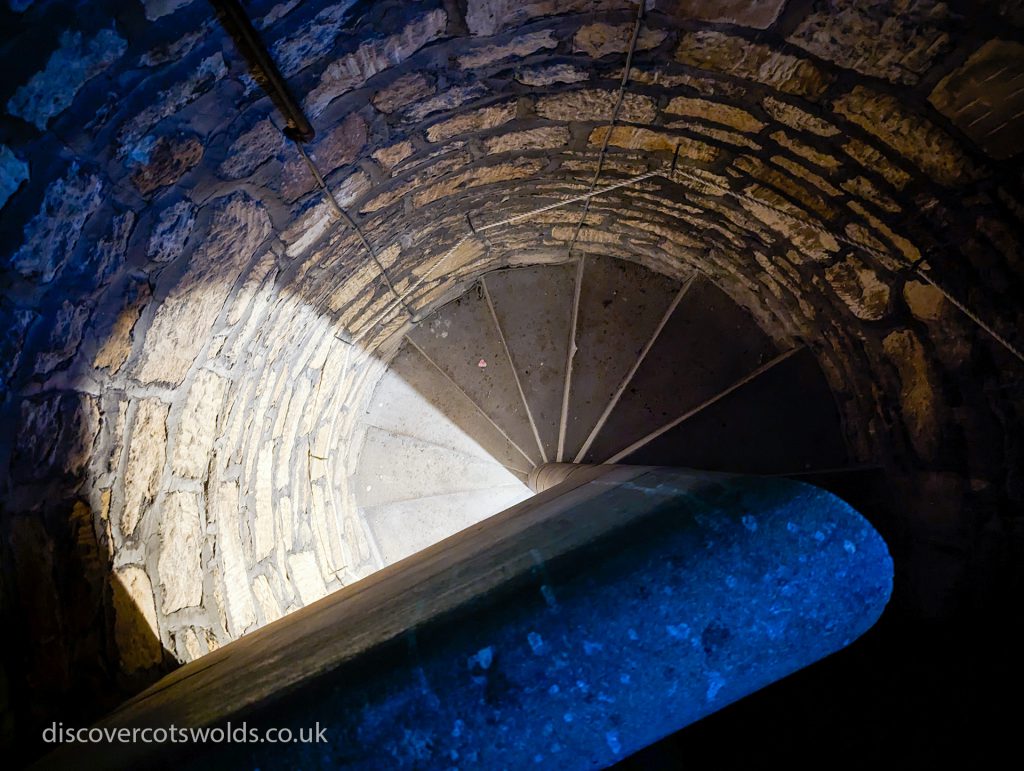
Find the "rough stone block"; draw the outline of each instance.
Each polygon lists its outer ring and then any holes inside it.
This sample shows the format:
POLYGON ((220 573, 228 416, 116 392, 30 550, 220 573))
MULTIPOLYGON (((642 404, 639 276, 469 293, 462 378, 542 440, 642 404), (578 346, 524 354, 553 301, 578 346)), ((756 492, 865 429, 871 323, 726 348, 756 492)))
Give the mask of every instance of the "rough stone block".
POLYGON ((71 257, 87 220, 101 205, 103 184, 98 176, 87 173, 76 164, 72 164, 67 175, 53 183, 47 190, 41 208, 25 228, 25 243, 12 257, 13 267, 25 277, 38 277, 41 282, 48 282, 61 272, 71 257))
POLYGON ((657 11, 678 19, 733 24, 761 29, 765 29, 775 21, 785 3, 785 0, 722 0, 718 2, 709 2, 705 0, 647 0, 648 11, 657 11))
POLYGON ((506 102, 501 104, 493 105, 460 114, 454 117, 430 127, 427 131, 427 137, 430 142, 440 142, 465 133, 491 129, 501 125, 513 119, 516 113, 516 102, 506 102))
POLYGON ((827 61, 862 74, 904 84, 915 84, 936 59, 951 46, 949 31, 955 23, 948 3, 938 0, 829 0, 816 2, 811 12, 787 40, 827 61))
POLYGON ((118 569, 110 576, 114 614, 114 637, 118 650, 121 668, 127 673, 148 669, 161 663, 163 656, 152 584, 148 575, 142 567, 129 565, 118 569))
POLYGON ((401 32, 383 39, 373 40, 363 44, 353 52, 342 57, 328 66, 322 75, 318 84, 308 95, 304 103, 311 117, 315 118, 336 98, 360 86, 373 76, 405 60, 425 45, 441 36, 447 23, 447 15, 442 9, 434 9, 409 24, 401 32))
POLYGON ((900 154, 905 156, 939 183, 952 186, 977 174, 952 138, 938 127, 906 110, 895 97, 872 91, 862 86, 856 86, 852 91, 838 98, 834 104, 834 110, 887 144, 900 154))
POLYGON ((823 93, 829 82, 829 77, 808 60, 776 51, 767 45, 752 43, 743 38, 709 30, 704 30, 688 34, 681 40, 675 55, 677 61, 684 64, 762 83, 785 93, 815 98, 823 93))
POLYGON ((964 65, 949 75, 938 84, 930 96, 931 103, 990 155, 999 159, 1009 158, 1024 150, 1024 45, 1013 41, 991 40, 974 53, 964 65))
POLYGON ((28 165, 22 161, 5 145, 0 145, 0 210, 10 198, 29 177, 28 165))
POLYGON ((188 478, 200 479, 204 477, 210 462, 210 455, 216 435, 218 418, 227 384, 225 379, 207 370, 202 370, 197 375, 190 389, 181 410, 177 430, 174 435, 174 450, 172 454, 172 469, 175 474, 188 478))
MULTIPOLYGON (((622 54, 629 50, 634 24, 625 24, 613 25, 599 22, 582 26, 573 37, 573 51, 584 53, 594 58, 599 58, 609 54, 622 54)), ((668 33, 643 26, 637 38, 635 50, 642 51, 657 47, 666 39, 668 33)))
MULTIPOLYGON (((610 120, 616 100, 615 91, 597 90, 575 90, 541 97, 536 103, 536 111, 539 116, 551 120, 568 121, 606 122, 610 120)), ((649 123, 653 121, 657 113, 655 101, 648 96, 626 92, 618 116, 618 120, 629 123, 649 123)))
POLYGON ((165 460, 166 428, 168 406, 156 399, 142 399, 138 405, 128 444, 128 455, 124 481, 124 508, 120 521, 121 534, 126 538, 131 538, 144 514, 155 499, 165 460))
POLYGON ((205 344, 228 295, 242 268, 252 257, 256 249, 270 233, 270 221, 263 207, 246 196, 239 194, 226 199, 218 205, 209 229, 201 245, 193 254, 186 271, 170 291, 158 309, 146 337, 147 344, 136 371, 136 377, 143 382, 179 383, 205 344))
POLYGON ((498 62, 508 59, 525 57, 538 51, 555 48, 559 42, 551 30, 542 30, 517 37, 506 43, 495 44, 476 47, 469 52, 458 57, 457 62, 459 67, 466 69, 476 69, 489 66, 498 62))
POLYGON ((102 29, 92 38, 84 39, 81 32, 66 31, 62 34, 59 47, 50 57, 44 70, 35 74, 29 82, 18 89, 8 102, 7 109, 10 113, 31 122, 40 130, 45 130, 50 120, 67 109, 80 89, 91 79, 105 70, 124 53, 128 44, 112 29, 102 29))
POLYGON ((197 606, 202 602, 203 588, 203 574, 202 555, 204 536, 202 515, 197 494, 184 492, 168 493, 162 504, 160 514, 160 551, 158 561, 158 570, 162 592, 162 613, 167 614, 184 608, 197 606))
POLYGON ((849 257, 842 262, 837 263, 826 270, 826 277, 836 293, 857 317, 865 320, 876 321, 884 317, 887 312, 890 294, 889 286, 880 280, 876 272, 854 257, 849 257))
POLYGON ((144 196, 148 196, 160 188, 174 183, 201 160, 204 149, 199 139, 193 135, 175 135, 177 136, 148 137, 136 146, 129 157, 128 162, 132 169, 130 177, 133 184, 144 196))

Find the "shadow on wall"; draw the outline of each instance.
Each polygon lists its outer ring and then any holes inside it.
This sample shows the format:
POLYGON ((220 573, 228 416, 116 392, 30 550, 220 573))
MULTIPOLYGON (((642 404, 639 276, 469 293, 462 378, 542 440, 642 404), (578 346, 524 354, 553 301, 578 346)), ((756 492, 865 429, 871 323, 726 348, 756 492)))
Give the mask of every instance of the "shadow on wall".
POLYGON ((3 569, 0 614, 5 632, 1 700, 3 745, 25 752, 25 759, 43 750, 42 731, 54 721, 80 727, 174 669, 178 663, 155 635, 156 613, 148 576, 140 567, 112 572, 110 556, 95 534, 93 511, 76 493, 83 483, 82 430, 82 397, 62 396, 52 400, 56 423, 65 427, 58 435, 41 434, 36 445, 17 447, 12 462, 12 475, 24 484, 29 480, 46 485, 49 491, 31 501, 4 500, 0 505, 3 569))
MULTIPOLYGON (((59 272, 35 312, 11 324, 0 452, 3 474, 2 520, 4 653, 3 740, 33 755, 43 750, 40 731, 56 720, 74 728, 88 723, 174 668, 347 584, 394 560, 380 554, 349 490, 347 472, 362 440, 356 420, 385 367, 375 352, 339 341, 340 322, 328 296, 297 296, 293 289, 310 287, 287 272, 289 262, 276 248, 263 206, 242 194, 216 199, 172 240, 174 251, 141 280, 131 264, 150 262, 154 238, 148 228, 128 228, 110 278, 89 272, 92 257, 107 241, 78 236, 59 272)), ((5 265, 3 283, 30 297, 38 288, 5 265)), ((368 272, 361 251, 342 251, 349 276, 368 272)), ((352 289, 339 277, 334 290, 347 295, 352 289)), ((106 221, 116 230, 119 216, 107 211, 106 221)), ((46 212, 32 227, 51 225, 46 212)), ((451 415, 436 411, 435 420, 452 422, 451 415)), ((370 286, 369 302, 381 301, 370 286)))

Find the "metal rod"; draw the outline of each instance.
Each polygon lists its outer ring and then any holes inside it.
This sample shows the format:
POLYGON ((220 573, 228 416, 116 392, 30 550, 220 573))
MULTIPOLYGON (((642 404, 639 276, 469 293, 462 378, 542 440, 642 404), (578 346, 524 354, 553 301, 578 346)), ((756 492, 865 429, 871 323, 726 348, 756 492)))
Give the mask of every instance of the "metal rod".
POLYGON ((292 94, 285 80, 239 0, 209 0, 215 10, 221 24, 234 41, 240 53, 246 60, 253 77, 270 97, 286 122, 285 134, 297 142, 308 142, 314 138, 315 132, 299 104, 292 94))

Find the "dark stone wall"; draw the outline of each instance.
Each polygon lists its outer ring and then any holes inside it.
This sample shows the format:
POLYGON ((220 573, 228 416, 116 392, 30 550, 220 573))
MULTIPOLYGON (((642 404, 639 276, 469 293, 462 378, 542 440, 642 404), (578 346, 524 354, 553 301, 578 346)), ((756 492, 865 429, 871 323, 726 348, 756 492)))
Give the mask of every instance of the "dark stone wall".
MULTIPOLYGON (((251 2, 246 5, 318 133, 308 149, 342 207, 355 218, 408 305, 423 314, 490 268, 564 259, 574 238, 573 254, 614 254, 674 275, 700 269, 749 311, 778 342, 809 346, 833 387, 853 457, 887 469, 886 503, 898 572, 896 603, 903 618, 1019 639, 1002 599, 1020 596, 1022 363, 910 269, 925 264, 929 276, 1020 349, 1022 280, 1024 39, 1018 2, 650 1, 617 125, 608 128, 636 6, 614 0, 429 2, 251 2), (578 208, 567 206, 474 236, 465 216, 478 228, 588 189, 607 139, 602 185, 660 168, 664 174, 594 199, 577 238, 578 208)), ((0 88, 0 245, 2 562, 5 639, 5 739, 21 738, 49 719, 86 720, 178 660, 189 660, 369 572, 376 567, 346 493, 347 412, 372 378, 376 346, 409 322, 354 232, 336 217, 208 5, 198 0, 77 4, 40 0, 0 8, 5 73, 0 88), (340 338, 360 340, 360 353, 350 359, 340 338)), ((984 660, 983 641, 962 655, 984 660)))

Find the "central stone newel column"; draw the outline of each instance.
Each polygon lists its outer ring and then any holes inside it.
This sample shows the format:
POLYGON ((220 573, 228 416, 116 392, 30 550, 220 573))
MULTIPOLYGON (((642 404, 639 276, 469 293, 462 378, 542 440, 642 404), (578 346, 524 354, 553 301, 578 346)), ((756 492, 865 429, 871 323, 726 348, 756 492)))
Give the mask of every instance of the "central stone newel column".
MULTIPOLYGON (((338 670, 266 714, 269 725, 286 714, 292 727, 328 723, 329 745, 253 749, 251 760, 271 767, 273 759, 302 758, 303 767, 322 761, 353 768, 407 767, 560 768, 600 768, 849 644, 874 623, 891 594, 892 564, 883 540, 858 513, 826 491, 787 480, 719 475, 655 468, 627 480, 601 475, 602 469, 558 466, 539 476, 568 476, 566 497, 583 496, 543 525, 546 535, 532 544, 536 569, 445 618, 439 618, 362 661, 338 670), (545 542, 575 524, 584 529, 617 519, 621 524, 553 560, 545 542)), ((558 501, 553 486, 538 506, 558 501)), ((517 508, 527 517, 530 501, 517 508)))
MULTIPOLYGON (((323 726, 326 743, 203 745, 188 763, 202 767, 462 768, 601 768, 851 643, 878 619, 891 593, 893 563, 879 534, 848 505, 822 489, 780 478, 747 477, 657 467, 557 466, 542 473, 536 487, 566 477, 524 502, 190 665, 105 720, 106 725, 226 725, 299 730, 323 726)), ((144 763, 137 747, 127 747, 125 757, 105 756, 106 767, 144 763)))

